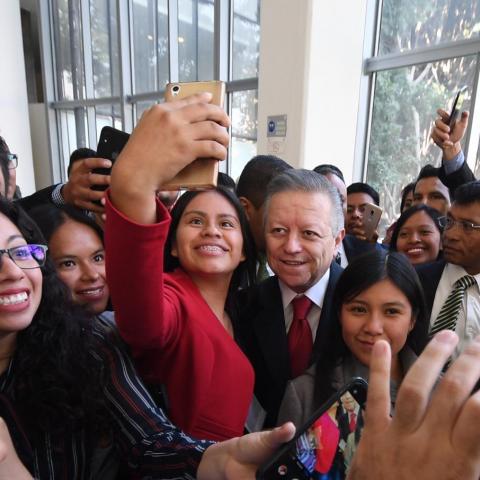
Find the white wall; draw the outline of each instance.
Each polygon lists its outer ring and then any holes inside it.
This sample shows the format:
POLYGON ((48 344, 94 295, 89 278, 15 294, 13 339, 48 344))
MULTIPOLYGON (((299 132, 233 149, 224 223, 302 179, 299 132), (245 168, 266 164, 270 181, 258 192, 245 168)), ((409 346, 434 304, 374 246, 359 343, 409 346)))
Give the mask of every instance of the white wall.
POLYGON ((17 171, 17 184, 21 187, 22 194, 27 195, 35 191, 28 110, 28 106, 23 49, 19 0, 2 0, 0 14, 0 32, 2 32, 2 42, 0 42, 0 65, 2 65, 2 75, 0 75, 0 135, 4 137, 12 152, 18 154, 19 160, 17 171))
POLYGON ((312 168, 321 163, 333 163, 343 170, 347 183, 352 182, 360 82, 362 71, 366 6, 367 0, 333 2, 324 0, 261 0, 261 24, 258 149, 259 153, 267 153, 269 149, 267 137, 267 116, 278 114, 288 114, 287 135, 284 152, 278 155, 293 165, 299 167, 312 168))

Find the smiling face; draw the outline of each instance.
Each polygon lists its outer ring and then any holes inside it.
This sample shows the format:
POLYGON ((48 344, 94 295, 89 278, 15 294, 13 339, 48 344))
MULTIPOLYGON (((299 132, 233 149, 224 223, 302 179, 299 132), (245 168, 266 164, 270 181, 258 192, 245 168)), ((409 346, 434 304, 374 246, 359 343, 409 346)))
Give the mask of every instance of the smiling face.
POLYGON ((69 219, 59 227, 51 237, 49 244, 49 250, 59 277, 68 287, 72 294, 73 300, 77 303, 88 306, 89 310, 96 314, 101 313, 106 309, 109 297, 109 290, 106 282, 105 265, 105 255, 103 243, 94 230, 87 225, 69 219))
POLYGON ((397 242, 397 251, 404 253, 409 259, 412 264, 415 265, 431 262, 437 259, 439 253, 441 242, 441 236, 438 228, 431 217, 423 210, 412 215, 404 224, 399 231, 397 242))
POLYGON ((268 264, 276 275, 290 288, 298 293, 304 292, 317 282, 329 268, 337 248, 342 238, 342 234, 333 235, 331 218, 333 214, 331 202, 328 196, 322 193, 311 193, 292 191, 286 191, 273 195, 269 201, 265 229, 268 264))
POLYGON ((220 193, 213 191, 197 194, 186 207, 180 219, 171 252, 173 256, 177 257, 183 269, 192 276, 217 275, 226 275, 229 279, 244 257, 243 250, 243 238, 239 218, 233 205, 220 193))
MULTIPOLYGON (((42 273, 40 268, 24 270, 17 266, 5 253, 1 258, 0 277, 0 342, 7 337, 12 337, 29 326, 40 303, 42 292, 42 273)), ((0 248, 5 249, 23 245, 27 243, 15 225, 4 215, 0 213, 0 248)))
POLYGON ((413 327, 412 308, 405 294, 388 279, 384 279, 365 290, 351 300, 342 305, 340 318, 343 338, 348 348, 361 363, 368 366, 372 349, 375 342, 381 339, 385 340, 391 345, 392 357, 396 357, 405 344, 407 336, 413 327))

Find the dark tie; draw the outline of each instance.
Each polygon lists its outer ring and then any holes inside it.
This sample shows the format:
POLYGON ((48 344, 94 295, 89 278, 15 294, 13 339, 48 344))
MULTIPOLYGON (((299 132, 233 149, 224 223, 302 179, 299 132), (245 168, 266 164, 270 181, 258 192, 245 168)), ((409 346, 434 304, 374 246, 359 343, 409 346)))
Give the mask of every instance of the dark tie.
POLYGON ((451 292, 445 301, 431 329, 430 336, 434 335, 439 331, 447 329, 455 331, 460 310, 465 294, 465 290, 476 283, 475 277, 469 275, 465 275, 456 281, 451 292))
POLYGON ((341 262, 342 258, 341 257, 341 253, 339 252, 338 251, 335 257, 335 262, 339 265, 341 266, 341 262))
POLYGON ((292 301, 293 311, 293 320, 288 335, 288 344, 290 356, 292 378, 299 376, 308 368, 311 356, 313 342, 311 329, 306 317, 312 305, 312 301, 307 296, 301 296, 296 298, 292 301))

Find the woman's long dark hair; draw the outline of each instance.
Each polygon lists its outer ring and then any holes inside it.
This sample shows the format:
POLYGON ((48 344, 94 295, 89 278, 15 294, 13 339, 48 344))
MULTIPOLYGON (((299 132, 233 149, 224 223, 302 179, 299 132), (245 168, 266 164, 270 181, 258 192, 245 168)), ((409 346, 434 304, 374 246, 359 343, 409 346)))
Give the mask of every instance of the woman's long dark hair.
POLYGON ((411 217, 419 212, 425 212, 431 219, 441 236, 443 229, 440 225, 439 220, 441 214, 436 210, 431 207, 424 204, 419 204, 411 207, 406 210, 401 214, 396 223, 392 235, 390 243, 390 251, 397 251, 397 243, 399 234, 401 229, 405 224, 411 217))
POLYGON ((412 309, 412 319, 416 322, 414 328, 407 339, 407 344, 417 351, 416 346, 412 344, 410 338, 414 330, 419 331, 426 328, 427 314, 423 290, 415 270, 406 256, 400 253, 375 250, 357 257, 349 264, 340 277, 336 286, 333 301, 335 317, 331 323, 328 334, 329 342, 324 352, 320 352, 317 362, 315 385, 315 401, 318 406, 329 397, 334 391, 332 386, 334 371, 337 366, 342 364, 351 353, 343 340, 341 324, 340 320, 342 305, 352 300, 361 293, 382 280, 388 279, 406 296, 412 309))
MULTIPOLYGON (((95 348, 95 338, 93 334, 93 320, 86 310, 72 302, 68 289, 58 278, 52 263, 47 257, 46 265, 41 269, 43 277, 42 295, 39 307, 33 317, 31 324, 17 335, 17 344, 14 357, 14 384, 15 406, 30 434, 35 435, 47 432, 71 430, 89 425, 94 431, 103 431, 108 425, 107 417, 104 413, 104 408, 102 388, 103 382, 103 373, 89 351, 95 348)), ((18 205, 0 199, 0 212, 8 218, 18 229, 28 243, 45 244, 45 240, 36 225, 18 205)))
MULTIPOLYGON (((250 230, 248 222, 241 203, 233 192, 221 186, 218 186, 213 190, 224 197, 234 208, 239 219, 243 240, 243 251, 245 258, 239 265, 234 272, 230 285, 229 292, 232 293, 238 290, 242 286, 254 285, 255 281, 256 261, 256 254, 254 242, 250 230)), ((172 219, 164 251, 164 268, 166 272, 171 272, 180 266, 179 260, 171 254, 172 247, 180 220, 186 208, 193 199, 198 195, 204 193, 201 191, 188 191, 179 198, 171 212, 172 219)))

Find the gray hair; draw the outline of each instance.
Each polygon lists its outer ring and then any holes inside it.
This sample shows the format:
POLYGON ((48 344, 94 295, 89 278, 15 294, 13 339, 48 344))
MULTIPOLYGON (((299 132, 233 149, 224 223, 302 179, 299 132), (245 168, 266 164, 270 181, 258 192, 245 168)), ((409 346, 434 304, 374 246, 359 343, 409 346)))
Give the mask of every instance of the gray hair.
POLYGON ((313 171, 304 169, 290 169, 273 178, 269 183, 267 187, 267 194, 265 204, 265 221, 267 216, 270 201, 274 194, 291 191, 293 192, 316 193, 321 193, 327 196, 330 200, 332 206, 330 222, 333 235, 336 236, 344 226, 344 217, 342 205, 339 194, 336 188, 322 175, 313 171))

